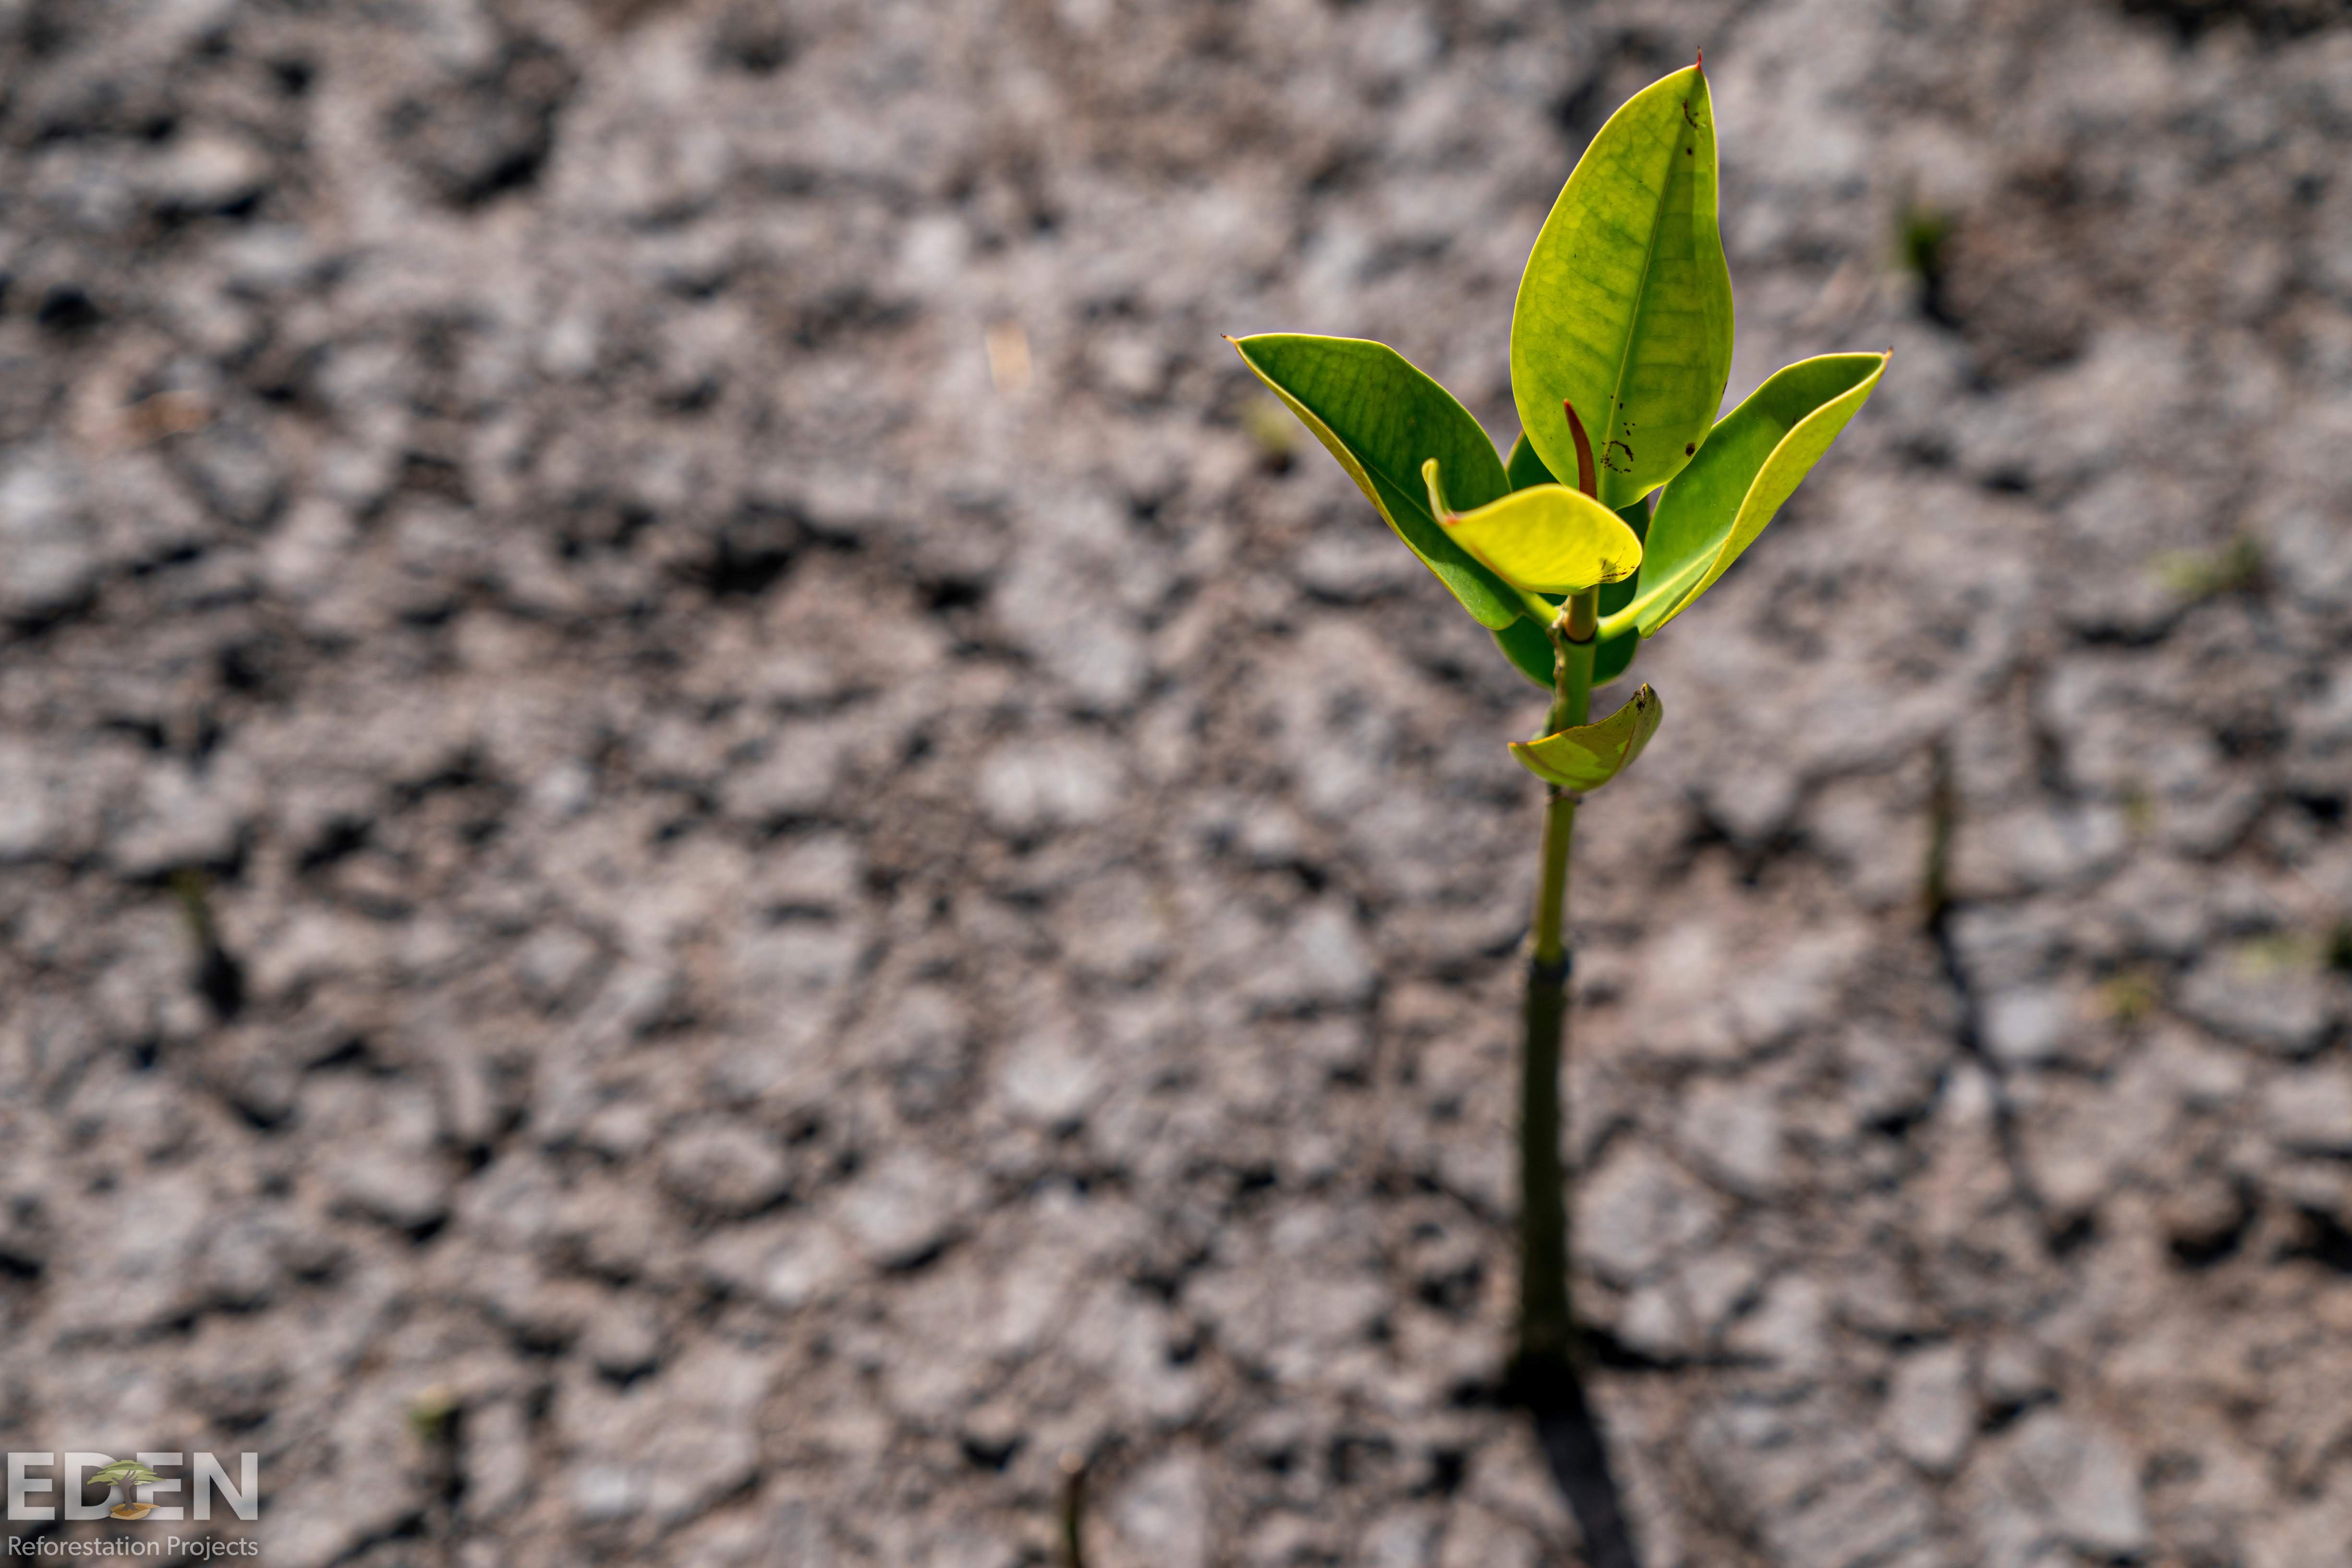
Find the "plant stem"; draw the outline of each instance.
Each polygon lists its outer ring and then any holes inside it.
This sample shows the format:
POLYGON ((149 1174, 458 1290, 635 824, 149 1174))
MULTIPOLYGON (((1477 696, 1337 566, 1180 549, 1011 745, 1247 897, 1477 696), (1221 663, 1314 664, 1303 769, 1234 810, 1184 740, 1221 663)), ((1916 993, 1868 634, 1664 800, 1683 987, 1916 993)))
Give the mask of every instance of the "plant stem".
POLYGON ((1086 1473, 1084 1458, 1075 1449, 1068 1449, 1060 1458, 1065 1481, 1060 1505, 1060 1520, 1063 1552, 1063 1568, 1087 1568, 1083 1543, 1086 1473))
MULTIPOLYGON (((1565 923, 1577 795, 1554 786, 1549 790, 1543 829, 1539 886, 1528 963, 1521 1063, 1519 1326, 1512 1377, 1522 1397, 1541 1409, 1559 1398, 1576 1348, 1569 1285, 1569 1205, 1560 1149, 1563 1118, 1561 1082, 1570 965, 1565 923)), ((1593 656, 1594 595, 1572 597, 1550 627, 1555 651, 1555 689, 1545 733, 1553 733, 1588 721, 1593 656)))

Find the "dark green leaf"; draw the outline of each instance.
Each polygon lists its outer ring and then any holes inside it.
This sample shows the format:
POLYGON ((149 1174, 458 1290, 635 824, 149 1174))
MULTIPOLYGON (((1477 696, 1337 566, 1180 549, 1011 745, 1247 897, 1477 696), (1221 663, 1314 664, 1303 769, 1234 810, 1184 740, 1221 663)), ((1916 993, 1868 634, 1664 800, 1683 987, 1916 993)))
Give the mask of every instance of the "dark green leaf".
POLYGON ((1548 691, 1554 689, 1556 677, 1554 651, 1548 632, 1530 618, 1522 617, 1509 626, 1491 632, 1497 645, 1516 667, 1531 680, 1548 691))
POLYGON ((1506 627, 1523 614, 1524 599, 1446 534, 1428 510, 1421 465, 1433 457, 1441 462, 1454 504, 1475 509, 1509 493, 1502 464, 1483 428, 1450 394, 1392 350, 1370 341, 1292 334, 1262 334, 1233 341, 1246 363, 1337 458, 1402 541, 1480 624, 1491 629, 1506 627))
POLYGON ((1596 648, 1591 684, 1596 689, 1618 679, 1626 673, 1634 658, 1640 638, 1637 631, 1630 629, 1618 635, 1601 638, 1596 648))
POLYGON ((1506 467, 1507 478, 1510 489, 1515 492, 1534 485, 1559 482, 1547 467, 1523 431, 1513 445, 1506 467))

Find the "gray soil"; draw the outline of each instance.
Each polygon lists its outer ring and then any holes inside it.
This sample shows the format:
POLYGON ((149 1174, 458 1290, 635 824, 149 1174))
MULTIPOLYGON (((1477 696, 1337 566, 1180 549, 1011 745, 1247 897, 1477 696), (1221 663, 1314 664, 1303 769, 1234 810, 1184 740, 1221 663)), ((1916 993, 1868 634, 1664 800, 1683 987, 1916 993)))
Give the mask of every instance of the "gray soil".
POLYGON ((1571 1089, 1578 1296, 1600 1352, 1594 1394, 1650 1568, 2333 1568, 2352 1527, 2352 27, 2327 0, 1672 4, 717 0, 0 0, 0 1449, 260 1452, 267 1564, 1036 1566, 1056 1562, 1065 1455, 1082 1464, 1093 1563, 1500 1567, 1574 1561, 1575 1528, 1497 1374, 1508 1336, 1515 994, 1540 806, 1507 752, 1543 702, 1388 535, 1333 462, 1281 422, 1218 333, 1296 328, 1391 341, 1510 438, 1505 336, 1520 260, 1579 148, 1623 96, 1706 47, 1742 333, 1733 397, 1793 357, 1894 345, 1885 387, 1739 571, 1642 654, 1665 726, 1580 825, 1571 1089))

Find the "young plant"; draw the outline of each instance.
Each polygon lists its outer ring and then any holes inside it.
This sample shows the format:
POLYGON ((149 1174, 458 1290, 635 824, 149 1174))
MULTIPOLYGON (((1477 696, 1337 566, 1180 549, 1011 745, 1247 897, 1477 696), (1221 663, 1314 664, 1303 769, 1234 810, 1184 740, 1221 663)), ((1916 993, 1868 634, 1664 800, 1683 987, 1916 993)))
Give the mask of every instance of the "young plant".
POLYGON ((1560 1070, 1570 960, 1564 924, 1577 805, 1625 770, 1656 731, 1664 708, 1647 684, 1604 719, 1591 720, 1591 690, 1624 675, 1639 647, 1715 584, 1756 538, 1880 381, 1886 355, 1846 353, 1804 360, 1776 373, 1734 411, 1717 420, 1733 353, 1733 300, 1717 224, 1716 125, 1702 62, 1654 83, 1623 104, 1590 142, 1539 232, 1519 284, 1509 339, 1510 378, 1522 431, 1506 460, 1458 400, 1392 350, 1370 341, 1275 333, 1232 340, 1246 363, 1336 458, 1397 535, 1551 701, 1541 731, 1509 751, 1547 785, 1538 888, 1527 963, 1520 1113, 1520 1279, 1512 1387, 1538 1408, 1555 1407, 1572 1387, 1577 1347, 1569 1294, 1568 1196, 1560 1156, 1560 1070))

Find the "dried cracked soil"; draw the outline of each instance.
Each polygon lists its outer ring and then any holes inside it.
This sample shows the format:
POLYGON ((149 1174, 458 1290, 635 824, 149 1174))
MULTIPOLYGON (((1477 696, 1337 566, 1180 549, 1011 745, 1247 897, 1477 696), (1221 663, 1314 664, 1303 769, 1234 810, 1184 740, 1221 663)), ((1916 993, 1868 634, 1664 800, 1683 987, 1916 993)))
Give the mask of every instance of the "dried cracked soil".
POLYGON ((1496 1376, 1507 1336, 1514 994, 1539 804, 1503 748, 1543 707, 1312 446, 1294 441, 1217 334, 1293 328, 1391 341, 1510 439, 1504 337, 1520 259, 1583 140, 1629 91, 1707 49, 1742 337, 1732 396, 1803 353, 1894 345, 1885 387, 1740 570, 1641 656, 1667 721, 1639 766, 1582 813, 1570 1099, 1579 1298, 1602 1352, 1594 1394, 1651 1568, 2341 1568, 2352 1511, 2352 23, 2317 1, 1727 3, 450 0, 0 0, 0 1448, 259 1451, 267 1563, 1011 1568, 1055 1563, 1063 1455, 1082 1458, 1094 1563, 1501 1568, 1575 1561, 1575 1530, 1496 1376))

